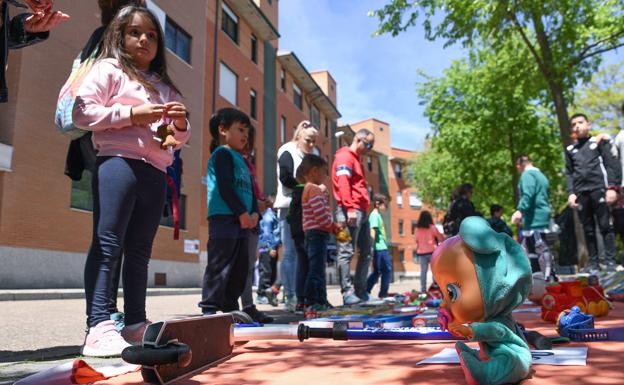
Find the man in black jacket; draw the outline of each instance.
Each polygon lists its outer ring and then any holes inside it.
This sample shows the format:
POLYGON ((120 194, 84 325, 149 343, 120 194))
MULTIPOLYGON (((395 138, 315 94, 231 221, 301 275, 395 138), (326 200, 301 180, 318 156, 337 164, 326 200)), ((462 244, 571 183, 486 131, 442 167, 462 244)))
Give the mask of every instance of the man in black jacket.
POLYGON ((63 21, 68 20, 69 16, 61 12, 52 12, 53 0, 26 0, 26 2, 37 14, 23 13, 10 18, 8 6, 13 6, 21 8, 29 8, 16 0, 0 0, 0 103, 4 103, 8 101, 8 92, 5 75, 9 49, 16 49, 28 46, 43 41, 48 38, 50 30, 63 21))
POLYGON ((591 125, 586 115, 578 113, 572 116, 571 121, 572 128, 577 137, 577 142, 567 147, 565 152, 566 158, 567 189, 569 194, 568 203, 571 208, 578 208, 585 235, 589 257, 588 272, 594 273, 600 270, 595 235, 595 216, 605 244, 605 262, 608 271, 615 271, 615 237, 608 205, 613 204, 616 199, 616 190, 621 182, 621 172, 618 161, 612 155, 610 141, 598 139, 590 136, 589 132, 591 125))

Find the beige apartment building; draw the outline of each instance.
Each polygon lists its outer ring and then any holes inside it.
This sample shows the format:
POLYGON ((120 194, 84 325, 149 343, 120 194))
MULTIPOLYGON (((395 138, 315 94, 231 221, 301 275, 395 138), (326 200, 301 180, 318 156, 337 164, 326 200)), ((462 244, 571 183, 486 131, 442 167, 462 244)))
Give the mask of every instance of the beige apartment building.
MULTIPOLYGON (((303 118, 312 121, 321 131, 319 150, 330 163, 336 146, 334 135, 338 118, 336 82, 328 71, 309 72, 293 52, 279 48, 278 0, 185 0, 182 8, 179 0, 148 0, 148 5, 157 15, 165 31, 169 72, 182 94, 190 115, 192 134, 190 142, 182 149, 183 171, 181 192, 182 228, 179 240, 174 240, 170 216, 164 216, 154 244, 148 285, 173 286, 198 286, 206 259, 207 219, 205 174, 210 140, 208 122, 213 112, 222 107, 236 107, 249 114, 256 129, 255 162, 261 187, 268 193, 275 193, 277 148, 292 137, 293 129, 303 118)), ((47 42, 10 52, 7 76, 9 83, 9 103, 0 104, 0 267, 0 288, 25 288, 82 287, 84 262, 91 237, 92 222, 89 172, 84 172, 81 182, 73 182, 63 174, 69 140, 56 131, 53 121, 58 92, 69 74, 72 62, 99 24, 99 13, 96 0, 55 0, 55 8, 71 13, 71 20, 55 29, 47 42)))

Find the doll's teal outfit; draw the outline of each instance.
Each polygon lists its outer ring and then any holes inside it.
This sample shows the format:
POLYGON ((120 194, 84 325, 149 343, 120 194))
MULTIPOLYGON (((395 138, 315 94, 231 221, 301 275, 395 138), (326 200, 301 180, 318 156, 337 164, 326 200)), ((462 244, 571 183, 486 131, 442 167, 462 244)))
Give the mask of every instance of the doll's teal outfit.
POLYGON ((459 237, 473 250, 475 268, 479 282, 484 305, 484 314, 483 321, 470 324, 473 332, 472 341, 479 342, 482 352, 472 349, 462 342, 457 342, 456 346, 467 381, 472 385, 491 385, 516 383, 528 377, 532 360, 530 350, 522 332, 511 316, 512 310, 521 304, 527 297, 531 284, 531 270, 529 261, 522 247, 505 233, 497 233, 490 228, 485 220, 479 217, 468 217, 460 225, 459 237))

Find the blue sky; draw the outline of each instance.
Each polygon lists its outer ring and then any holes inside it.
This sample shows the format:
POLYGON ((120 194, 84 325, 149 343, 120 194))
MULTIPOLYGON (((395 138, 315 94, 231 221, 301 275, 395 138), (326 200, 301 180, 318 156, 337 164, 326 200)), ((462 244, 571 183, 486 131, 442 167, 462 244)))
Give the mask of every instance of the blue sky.
MULTIPOLYGON (((369 11, 382 7, 387 1, 381 0, 281 0, 279 12, 280 49, 293 51, 309 71, 328 70, 337 82, 338 108, 342 115, 340 123, 351 123, 372 117, 390 123, 392 146, 413 150, 422 150, 425 136, 429 131, 429 122, 423 114, 423 107, 419 105, 416 93, 416 83, 420 80, 418 68, 432 76, 441 76, 444 68, 448 67, 453 60, 464 56, 460 46, 454 46, 444 49, 442 41, 429 42, 425 39, 423 30, 420 26, 414 27, 394 38, 389 35, 371 37, 377 26, 377 19, 367 16, 369 11)), ((624 60, 624 49, 614 53, 609 53, 605 59, 608 64, 624 60)))

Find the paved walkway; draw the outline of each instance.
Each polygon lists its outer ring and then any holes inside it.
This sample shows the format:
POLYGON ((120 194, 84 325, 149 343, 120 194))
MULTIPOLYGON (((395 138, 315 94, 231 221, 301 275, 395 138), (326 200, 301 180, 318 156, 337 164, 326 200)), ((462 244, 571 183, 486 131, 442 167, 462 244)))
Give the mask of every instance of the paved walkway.
MULTIPOLYGON (((84 339, 85 321, 84 311, 85 307, 84 299, 51 299, 49 300, 10 300, 0 301, 0 321, 3 337, 0 343, 0 385, 11 384, 18 379, 70 360, 79 356, 79 349, 84 339)), ((147 297, 147 315, 152 321, 199 315, 197 304, 201 298, 198 289, 188 289, 197 291, 187 295, 182 291, 178 291, 179 295, 156 295, 147 297)), ((258 308, 278 318, 278 322, 287 323, 297 319, 291 314, 286 312, 280 307, 275 308, 269 305, 259 305, 258 308)), ((391 285, 390 292, 403 292, 419 287, 419 280, 400 281, 391 285)), ((328 300, 335 305, 342 304, 339 286, 328 287, 328 300)), ((87 361, 96 365, 103 362, 112 362, 116 359, 89 359, 87 361)), ((373 288, 373 294, 377 294, 378 288, 373 288)))

